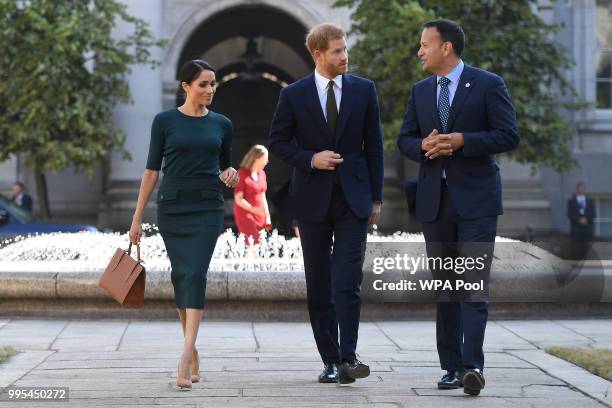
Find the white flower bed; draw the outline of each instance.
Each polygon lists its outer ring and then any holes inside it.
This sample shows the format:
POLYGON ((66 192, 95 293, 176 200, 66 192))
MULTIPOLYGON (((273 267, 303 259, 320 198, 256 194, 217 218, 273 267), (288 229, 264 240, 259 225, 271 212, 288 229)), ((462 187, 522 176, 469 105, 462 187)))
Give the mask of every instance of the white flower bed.
MULTIPOLYGON (((16 238, 0 250, 0 271, 48 272, 71 271, 98 271, 104 268, 117 248, 127 249, 129 240, 126 233, 80 232, 82 233, 55 233, 16 238)), ((236 236, 229 228, 218 239, 209 270, 214 271, 303 271, 302 253, 299 239, 283 237, 275 229, 268 237, 264 232, 258 245, 247 245, 243 235, 236 236)), ((145 231, 151 233, 141 239, 141 254, 147 269, 169 271, 170 265, 161 235, 156 233, 157 227, 146 224, 145 231)), ((368 242, 424 242, 423 235, 403 232, 398 232, 387 236, 368 234, 368 242)), ((497 241, 513 241, 498 236, 497 241)), ((131 255, 136 256, 134 247, 131 255)))

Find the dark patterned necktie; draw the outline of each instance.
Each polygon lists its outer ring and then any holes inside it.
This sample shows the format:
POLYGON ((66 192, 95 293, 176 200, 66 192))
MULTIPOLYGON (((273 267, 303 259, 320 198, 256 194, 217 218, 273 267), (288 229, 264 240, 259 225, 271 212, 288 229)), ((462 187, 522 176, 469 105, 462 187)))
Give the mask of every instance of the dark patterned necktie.
POLYGON ((438 104, 438 112, 440 121, 442 128, 443 133, 448 133, 448 123, 450 111, 450 107, 449 90, 448 86, 451 82, 447 77, 443 77, 439 79, 440 90, 438 104))
POLYGON ((334 84, 334 81, 329 81, 327 89, 326 114, 328 127, 332 136, 332 140, 335 140, 336 125, 337 121, 338 113, 334 90, 333 88, 334 84))

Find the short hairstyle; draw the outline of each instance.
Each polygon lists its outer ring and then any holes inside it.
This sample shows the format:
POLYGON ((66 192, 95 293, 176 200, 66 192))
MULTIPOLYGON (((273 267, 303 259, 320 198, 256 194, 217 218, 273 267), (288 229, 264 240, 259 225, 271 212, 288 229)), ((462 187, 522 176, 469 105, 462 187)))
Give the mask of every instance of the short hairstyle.
POLYGON ((306 43, 304 43, 313 57, 316 49, 324 53, 329 47, 329 40, 340 39, 347 37, 344 31, 339 25, 331 23, 323 23, 313 27, 306 36, 306 43))
POLYGON ((265 154, 268 154, 268 150, 265 146, 256 144, 252 146, 243 158, 241 162, 240 167, 246 170, 251 170, 255 161, 256 160, 265 154))
POLYGON ((450 42, 456 55, 459 57, 461 56, 465 46, 465 35, 463 30, 459 24, 454 21, 446 19, 438 19, 427 22, 423 25, 423 28, 428 28, 433 27, 437 29, 443 42, 450 42))
POLYGON ((13 184, 20 187, 22 189, 20 190, 25 190, 25 186, 24 183, 20 182, 21 181, 17 181, 13 184))
POLYGON ((207 70, 212 71, 214 74, 215 71, 210 64, 206 61, 199 59, 191 60, 182 65, 178 76, 180 83, 185 82, 190 84, 196 79, 197 79, 202 71, 207 70))

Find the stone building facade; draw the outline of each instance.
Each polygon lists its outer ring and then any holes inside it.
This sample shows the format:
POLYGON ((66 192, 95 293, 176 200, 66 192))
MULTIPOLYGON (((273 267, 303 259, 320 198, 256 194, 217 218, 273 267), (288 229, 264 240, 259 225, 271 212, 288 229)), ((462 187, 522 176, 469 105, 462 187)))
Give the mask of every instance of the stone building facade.
MULTIPOLYGON (((235 127, 233 160, 236 166, 250 145, 265 142, 271 118, 280 88, 313 70, 313 63, 304 46, 304 36, 309 27, 324 21, 334 22, 348 29, 350 25, 350 10, 332 8, 333 0, 125 0, 130 13, 146 20, 155 36, 170 40, 166 48, 153 50, 153 57, 162 62, 158 69, 135 66, 129 78, 134 103, 116 107, 114 118, 127 135, 126 147, 133 157, 130 162, 113 153, 109 170, 105 175, 101 169, 91 179, 70 170, 48 176, 52 210, 60 219, 88 222, 124 230, 129 227, 146 158, 152 117, 159 111, 175 107, 179 103, 177 73, 180 64, 189 59, 204 57, 218 70, 217 79, 221 82, 212 109, 231 117, 235 127)), ((565 24, 558 37, 576 63, 566 74, 583 99, 594 104, 594 108, 575 113, 571 118, 574 132, 573 153, 580 167, 570 174, 559 174, 547 168, 532 169, 500 157, 505 213, 500 219, 500 234, 522 235, 529 229, 536 232, 567 231, 569 227, 565 214, 565 205, 577 181, 585 180, 589 192, 595 199, 598 212, 596 234, 603 237, 612 235, 612 121, 612 0, 563 0, 554 2, 540 1, 535 11, 546 21, 565 24)), ((416 174, 416 165, 391 152, 386 155, 385 200, 380 228, 386 231, 419 228, 407 214, 399 186, 402 179, 416 174)), ((0 164, 0 190, 7 193, 13 180, 23 180, 35 191, 33 176, 19 157, 0 164)), ((287 167, 272 158, 268 169, 269 191, 274 191, 287 177, 287 167)), ((155 200, 151 199, 145 219, 154 221, 155 200)), ((227 191, 227 218, 231 221, 231 192, 227 191)), ((124 35, 125 27, 118 26, 116 36, 124 35)))

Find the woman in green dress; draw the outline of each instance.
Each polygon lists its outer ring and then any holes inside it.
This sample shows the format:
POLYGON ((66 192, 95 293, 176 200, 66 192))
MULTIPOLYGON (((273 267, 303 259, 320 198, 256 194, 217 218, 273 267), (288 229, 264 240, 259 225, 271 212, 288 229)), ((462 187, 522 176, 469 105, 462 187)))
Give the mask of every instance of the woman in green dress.
POLYGON ((217 239, 223 228, 224 216, 224 202, 219 179, 228 187, 233 188, 239 181, 237 172, 231 165, 232 124, 229 119, 208 109, 216 89, 215 72, 209 64, 202 60, 194 60, 186 63, 180 70, 179 79, 186 96, 185 103, 180 107, 159 113, 153 120, 148 158, 129 235, 132 243, 138 243, 142 235, 141 223, 143 211, 158 180, 163 159, 163 176, 157 195, 157 221, 171 264, 171 279, 174 289, 175 301, 184 335, 184 350, 179 362, 177 385, 180 389, 187 389, 200 380, 199 369, 199 357, 195 345, 204 305, 207 272, 217 239))

